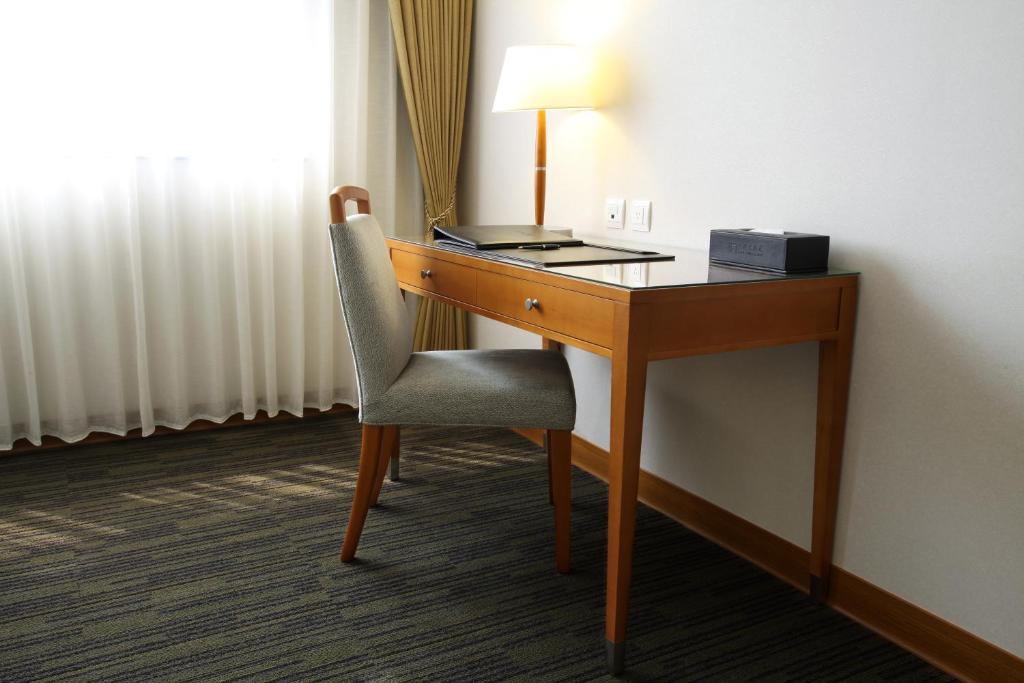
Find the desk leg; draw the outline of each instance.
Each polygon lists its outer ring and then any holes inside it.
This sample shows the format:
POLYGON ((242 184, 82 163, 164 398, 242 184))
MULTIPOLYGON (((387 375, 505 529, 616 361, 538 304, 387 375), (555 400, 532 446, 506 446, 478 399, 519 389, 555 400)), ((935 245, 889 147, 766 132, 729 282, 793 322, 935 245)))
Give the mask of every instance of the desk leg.
POLYGON ((542 349, 547 350, 561 351, 561 343, 552 339, 546 337, 542 337, 542 349))
POLYGON ((648 351, 649 316, 644 306, 616 306, 612 368, 608 517, 608 538, 606 588, 606 641, 608 669, 613 674, 619 674, 624 668, 626 634, 629 609, 629 593, 634 540, 648 351))
POLYGON ((850 378, 856 292, 855 286, 842 288, 838 339, 820 342, 817 408, 817 419, 813 497, 812 538, 810 569, 810 594, 815 601, 822 602, 827 598, 832 557, 850 378))

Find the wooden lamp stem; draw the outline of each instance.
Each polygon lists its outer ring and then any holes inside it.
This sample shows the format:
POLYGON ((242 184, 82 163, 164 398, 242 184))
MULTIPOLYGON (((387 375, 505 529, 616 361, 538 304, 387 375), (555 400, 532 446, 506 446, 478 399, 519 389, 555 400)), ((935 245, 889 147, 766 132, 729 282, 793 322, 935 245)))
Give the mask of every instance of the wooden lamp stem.
POLYGON ((537 225, 544 225, 546 180, 546 110, 537 110, 536 133, 535 193, 535 221, 537 225))

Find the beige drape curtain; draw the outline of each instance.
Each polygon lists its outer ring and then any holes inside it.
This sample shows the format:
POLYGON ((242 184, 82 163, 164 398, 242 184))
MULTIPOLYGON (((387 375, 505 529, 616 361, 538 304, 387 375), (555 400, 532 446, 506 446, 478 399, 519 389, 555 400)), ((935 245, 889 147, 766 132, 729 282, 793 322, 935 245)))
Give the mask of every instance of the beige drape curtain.
MULTIPOLYGON (((423 185, 428 233, 433 223, 444 226, 456 225, 455 193, 462 139, 471 41, 473 0, 389 0, 398 63, 423 185)), ((414 341, 414 350, 461 349, 467 346, 466 313, 446 304, 423 298, 418 309, 414 341)))

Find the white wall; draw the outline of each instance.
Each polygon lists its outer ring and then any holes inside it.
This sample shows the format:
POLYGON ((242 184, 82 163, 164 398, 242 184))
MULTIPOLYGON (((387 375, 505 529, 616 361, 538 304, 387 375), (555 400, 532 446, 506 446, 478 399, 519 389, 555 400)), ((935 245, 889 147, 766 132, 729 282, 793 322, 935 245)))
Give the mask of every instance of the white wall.
MULTIPOLYGON (((863 271, 835 558, 838 565, 1019 655, 1024 653, 1024 302, 1024 2, 988 0, 808 0, 776 1, 478 0, 460 204, 463 223, 532 222, 533 116, 489 112, 504 51, 513 44, 565 42, 594 44, 619 97, 596 112, 549 114, 548 221, 600 235, 604 196, 653 200, 652 242, 704 249, 710 227, 780 226, 832 235, 832 264, 863 271)), ((642 466, 808 549, 817 349, 806 345, 656 363, 649 374, 642 466)), ((607 446, 608 362, 583 352, 568 350, 581 405, 577 432, 607 446)), ((471 333, 479 346, 534 346, 537 338, 490 321, 476 320, 471 333)))

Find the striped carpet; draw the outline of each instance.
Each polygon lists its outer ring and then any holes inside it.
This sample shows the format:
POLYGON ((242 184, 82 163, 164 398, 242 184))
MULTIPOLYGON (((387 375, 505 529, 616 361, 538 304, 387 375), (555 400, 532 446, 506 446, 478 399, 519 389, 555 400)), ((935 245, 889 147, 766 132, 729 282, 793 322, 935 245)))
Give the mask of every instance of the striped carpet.
MULTIPOLYGON (((0 681, 306 680, 379 681, 606 681, 602 629, 606 488, 583 472, 574 473, 574 574, 563 578, 554 571, 552 528, 542 451, 507 430, 415 428, 404 433, 402 482, 385 485, 381 507, 370 511, 357 564, 343 566, 336 560, 355 476, 359 428, 349 414, 275 423, 0 458, 0 681)), ((951 679, 912 656, 649 509, 640 509, 626 680, 649 681, 927 681, 951 679)))

